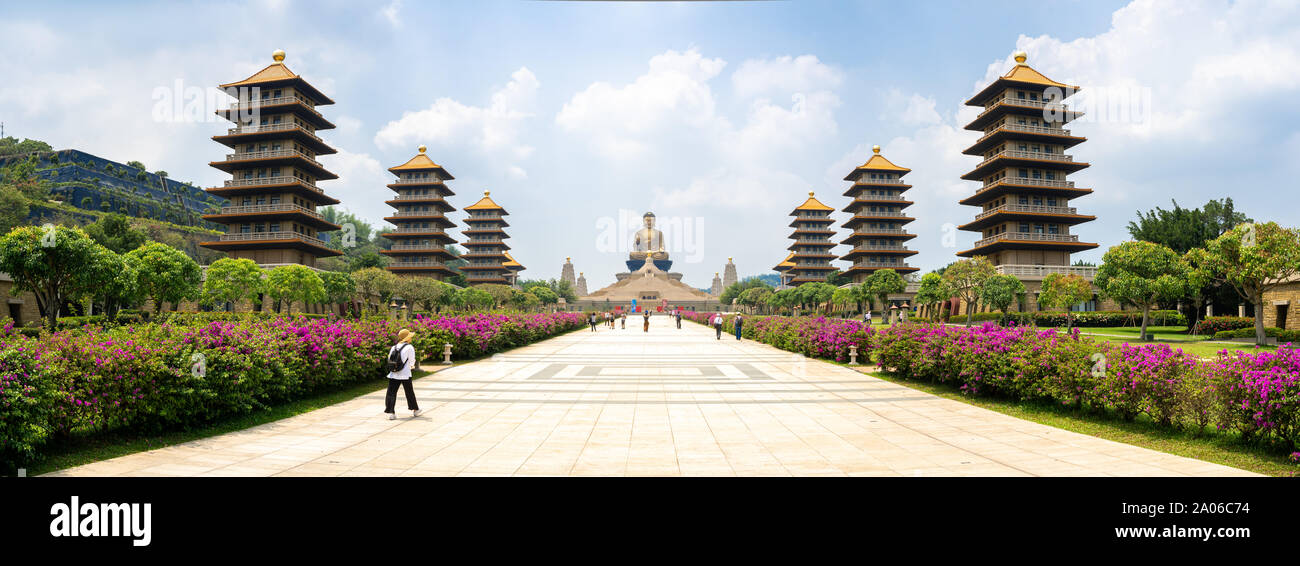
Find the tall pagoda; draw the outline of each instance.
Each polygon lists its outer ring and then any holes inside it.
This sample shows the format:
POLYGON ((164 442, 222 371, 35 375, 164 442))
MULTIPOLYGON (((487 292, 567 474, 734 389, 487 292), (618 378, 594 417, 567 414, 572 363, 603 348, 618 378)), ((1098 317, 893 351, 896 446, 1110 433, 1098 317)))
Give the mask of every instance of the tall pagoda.
POLYGON ((778 274, 780 278, 780 284, 777 289, 783 289, 791 287, 792 274, 791 269, 796 266, 792 260, 795 254, 791 251, 783 261, 773 268, 778 274))
POLYGON ((455 194, 446 186, 445 181, 455 179, 452 175, 426 155, 427 147, 421 144, 418 154, 403 164, 388 169, 397 176, 396 182, 386 185, 398 194, 394 198, 385 202, 397 210, 392 215, 384 219, 397 227, 395 231, 382 234, 393 242, 390 248, 380 252, 391 257, 387 269, 395 273, 432 277, 442 280, 455 274, 455 270, 447 264, 456 257, 445 248, 456 241, 445 232, 456 224, 444 214, 457 210, 444 199, 455 194))
POLYGON ((236 124, 224 135, 213 136, 214 140, 234 150, 223 159, 209 164, 233 177, 220 187, 208 188, 207 192, 231 200, 218 213, 203 215, 204 219, 225 225, 226 229, 219 239, 200 243, 203 247, 226 252, 229 257, 250 259, 261 265, 298 264, 314 268, 317 258, 342 255, 319 238, 319 233, 341 229, 317 212, 317 207, 341 202, 323 193, 316 182, 338 178, 316 160, 316 156, 337 153, 317 136, 318 131, 335 127, 318 112, 317 107, 335 103, 284 65, 284 51, 276 50, 273 55, 274 63, 244 80, 219 86, 237 98, 232 107, 216 112, 236 124))
POLYGON ((850 251, 840 259, 851 262, 851 266, 845 271, 858 284, 878 269, 890 269, 903 274, 914 272, 920 269, 906 264, 907 257, 918 253, 904 246, 905 241, 917 237, 905 231, 904 225, 913 221, 903 210, 914 203, 901 195, 911 187, 900 179, 911 170, 896 165, 881 155, 881 148, 876 144, 871 158, 848 174, 844 180, 854 182, 844 195, 854 199, 843 211, 853 215, 843 226, 853 232, 841 243, 852 247, 850 251))
POLYGON ((836 245, 832 238, 835 232, 832 226, 834 220, 829 216, 834 209, 822 203, 815 198, 813 192, 808 192, 809 197, 805 202, 792 211, 790 215, 796 217, 789 226, 795 229, 790 238, 796 241, 787 248, 794 254, 786 260, 795 264, 788 269, 789 285, 795 286, 811 282, 825 282, 830 272, 836 270, 830 263, 836 256, 830 250, 836 245))
MULTIPOLYGON (((1053 81, 1027 65, 1025 52, 1015 53, 1016 65, 965 103, 984 109, 965 129, 982 132, 982 136, 962 153, 982 157, 981 163, 961 178, 982 183, 976 191, 959 203, 981 208, 973 221, 958 227, 981 235, 972 248, 956 254, 963 257, 986 256, 1000 273, 1013 275, 1028 281, 1040 281, 1047 273, 1077 273, 1091 279, 1096 268, 1071 267, 1070 254, 1094 248, 1098 244, 1082 242, 1071 228, 1096 218, 1071 208, 1069 200, 1090 194, 1092 189, 1078 188, 1066 176, 1088 167, 1064 152, 1086 140, 1063 128, 1083 113, 1070 110, 1061 102, 1080 88, 1053 81)), ((1032 294, 1037 285, 1027 285, 1032 294)))
POLYGON ((510 285, 518 287, 518 276, 519 272, 525 270, 526 268, 512 257, 509 252, 505 252, 506 261, 502 265, 509 270, 506 274, 510 285))
POLYGON ((510 284, 511 268, 505 265, 510 259, 506 252, 511 248, 503 242, 508 236, 503 229, 510 225, 502 218, 509 213, 490 198, 490 191, 484 191, 484 197, 464 209, 469 215, 465 222, 467 226, 461 233, 467 238, 464 243, 466 250, 460 257, 468 262, 460 268, 468 284, 510 284))

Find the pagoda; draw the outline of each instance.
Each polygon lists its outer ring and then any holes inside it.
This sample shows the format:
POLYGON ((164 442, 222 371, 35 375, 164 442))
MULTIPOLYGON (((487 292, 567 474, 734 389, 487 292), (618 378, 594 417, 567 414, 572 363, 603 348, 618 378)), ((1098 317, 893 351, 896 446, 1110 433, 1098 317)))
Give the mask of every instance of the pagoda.
POLYGON ((503 264, 509 271, 506 275, 509 280, 510 285, 518 287, 518 273, 526 269, 525 267, 514 259, 509 252, 504 252, 506 260, 503 264))
POLYGON ((796 286, 811 282, 825 282, 830 272, 836 269, 829 263, 836 258, 830 251, 836 244, 832 240, 834 233, 832 226, 834 220, 829 216, 834 209, 822 203, 816 199, 813 192, 808 192, 808 199, 789 214, 795 218, 789 226, 795 228, 790 238, 796 241, 787 248, 794 253, 788 260, 795 265, 788 270, 789 285, 796 286))
POLYGON ((444 199, 455 194, 446 186, 445 181, 455 179, 452 175, 426 155, 427 147, 421 144, 418 154, 403 164, 388 169, 397 176, 396 181, 386 186, 397 193, 394 198, 385 202, 396 209, 393 215, 384 219, 396 226, 396 230, 382 235, 392 241, 391 248, 380 251, 391 258, 387 270, 400 274, 433 277, 441 281, 457 273, 447 263, 456 257, 445 248, 456 241, 445 232, 447 228, 455 227, 455 222, 445 217, 446 213, 457 210, 444 199))
POLYGON ((233 106, 216 112, 236 124, 224 135, 213 136, 214 140, 234 150, 224 160, 211 162, 210 166, 230 174, 231 178, 220 187, 208 188, 206 192, 231 200, 219 212, 202 216, 206 220, 225 225, 226 231, 216 240, 199 243, 203 247, 226 252, 229 257, 250 259, 261 265, 296 264, 315 267, 317 258, 342 255, 319 237, 319 233, 337 230, 341 227, 328 221, 317 210, 318 206, 338 204, 338 200, 326 195, 316 183, 338 178, 316 161, 318 156, 337 152, 318 137, 317 131, 335 128, 318 111, 316 107, 335 103, 284 65, 284 51, 276 50, 273 55, 274 63, 244 80, 219 86, 237 99, 233 106))
POLYGON ((512 270, 505 265, 510 259, 506 252, 511 248, 503 242, 508 237, 503 228, 509 226, 503 217, 509 213, 490 198, 490 191, 484 191, 484 197, 464 209, 469 215, 466 221, 467 227, 461 232, 467 239, 464 243, 466 252, 459 257, 468 263, 460 268, 468 284, 509 284, 512 270))
POLYGON ((783 261, 773 268, 779 274, 780 280, 780 284, 776 289, 784 289, 791 286, 792 275, 791 270, 795 265, 792 259, 795 254, 791 251, 783 261))
POLYGON ((904 225, 913 221, 903 210, 914 203, 901 195, 911 187, 900 179, 911 170, 896 165, 881 155, 881 147, 876 145, 869 160, 849 173, 844 180, 854 182, 844 195, 854 199, 843 211, 853 215, 843 226, 853 232, 841 243, 852 247, 850 251, 839 259, 851 262, 851 266, 844 272, 852 277, 855 283, 860 283, 869 275, 880 269, 891 269, 903 274, 914 272, 920 269, 906 264, 907 257, 917 253, 903 244, 916 236, 905 231, 904 225))
POLYGON ((1071 228, 1096 218, 1071 208, 1069 200, 1090 194, 1092 189, 1078 188, 1066 176, 1090 166, 1066 154, 1066 150, 1086 141, 1063 127, 1081 115, 1061 103, 1080 88, 1053 81, 1027 65, 1025 52, 1015 53, 1016 65, 965 103, 984 109, 965 129, 982 132, 981 137, 962 153, 982 157, 982 161, 961 179, 981 182, 980 187, 959 203, 980 208, 973 221, 958 227, 981 235, 972 248, 956 254, 963 257, 986 256, 999 272, 1028 280, 1040 280, 1049 273, 1077 273, 1091 279, 1096 268, 1071 267, 1070 254, 1098 247, 1095 243, 1082 242, 1071 228))

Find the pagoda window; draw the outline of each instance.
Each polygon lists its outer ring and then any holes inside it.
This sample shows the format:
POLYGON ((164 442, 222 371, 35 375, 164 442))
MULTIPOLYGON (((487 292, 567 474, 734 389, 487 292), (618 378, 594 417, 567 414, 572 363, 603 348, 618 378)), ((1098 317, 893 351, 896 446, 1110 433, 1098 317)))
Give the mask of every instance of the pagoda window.
POLYGON ((269 225, 270 231, 271 232, 281 232, 280 227, 281 227, 279 223, 273 223, 269 225))
POLYGON ((1023 233, 1027 233, 1030 231, 1030 227, 1028 223, 1019 223, 1019 232, 1023 233))
POLYGON ((1019 169, 1018 172, 1018 176, 1021 178, 1028 178, 1028 170, 1026 169, 1019 169))
POLYGON ((1042 177, 1042 171, 1036 169, 1032 171, 1032 177, 1035 179, 1041 179, 1042 177))
POLYGON ((1057 199, 1053 197, 1049 197, 1047 200, 1047 205, 1050 206, 1057 206, 1057 199))
POLYGON ((1026 93, 1023 91, 1017 91, 1017 98, 1022 100, 1026 98, 1026 93))
POLYGON ((1032 200, 1033 200, 1033 205, 1036 206, 1041 206, 1043 203, 1042 198, 1039 196, 1034 196, 1032 200))
POLYGON ((240 225, 240 233, 249 233, 251 229, 250 225, 246 223, 240 225))
POLYGON ((260 195, 256 197, 255 205, 264 205, 265 203, 265 197, 264 195, 260 195))
POLYGON ((1050 180, 1052 180, 1056 179, 1056 173, 1052 171, 1048 171, 1046 174, 1046 178, 1050 180))
POLYGON ((1043 224, 1034 224, 1034 233, 1037 234, 1043 234, 1044 232, 1044 228, 1043 224))
POLYGON ((279 204, 280 202, 280 196, 278 195, 272 195, 270 198, 270 204, 279 204))
POLYGON ((1055 224, 1052 224, 1048 225, 1048 233, 1051 234, 1058 234, 1060 233, 1059 226, 1055 224))
POLYGON ((256 232, 260 233, 265 231, 265 225, 260 223, 256 224, 255 225, 254 232, 256 232))
POLYGON ((1034 92, 1035 93, 1030 93, 1030 99, 1036 101, 1040 98, 1039 97, 1038 93, 1034 92))
POLYGON ((242 205, 246 206, 251 205, 251 197, 244 197, 242 203, 242 205))

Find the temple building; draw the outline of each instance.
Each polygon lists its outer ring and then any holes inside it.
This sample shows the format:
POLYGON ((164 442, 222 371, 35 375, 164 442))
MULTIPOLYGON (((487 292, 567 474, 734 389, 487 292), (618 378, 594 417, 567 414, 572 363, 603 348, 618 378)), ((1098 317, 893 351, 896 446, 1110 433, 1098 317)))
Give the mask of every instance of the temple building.
POLYGON ((713 279, 710 290, 710 294, 716 296, 721 296, 725 288, 724 288, 722 279, 716 271, 713 279))
POLYGON ((508 269, 506 276, 512 286, 518 286, 518 273, 526 269, 522 264, 518 263, 508 252, 504 252, 506 260, 502 265, 508 269))
POLYGON ((1066 177, 1089 166, 1064 152, 1086 140, 1073 134, 1063 126, 1082 115, 1061 103, 1079 88, 1053 81, 1027 65, 1025 52, 1015 53, 1016 66, 965 103, 984 109, 965 129, 982 132, 981 137, 962 153, 982 157, 982 161, 961 179, 980 182, 978 189, 959 203, 980 208, 973 221, 958 227, 981 235, 972 248, 958 253, 959 257, 986 256, 1001 272, 1023 279, 1031 294, 1037 291, 1039 281, 1050 272, 1077 273, 1091 280, 1097 268, 1071 266, 1071 253, 1097 248, 1097 244, 1081 241, 1073 227, 1095 219, 1070 206, 1070 200, 1092 193, 1091 189, 1077 187, 1066 177))
POLYGON ((869 160, 849 173, 844 179, 853 183, 844 195, 854 199, 843 211, 853 215, 843 226, 853 232, 841 243, 850 246, 851 250, 839 259, 852 263, 845 273, 851 276, 855 283, 860 283, 872 273, 880 269, 892 269, 902 274, 912 273, 920 269, 907 264, 907 257, 918 253, 905 247, 904 242, 917 236, 906 232, 904 226, 913 221, 903 210, 914 203, 901 195, 911 187, 900 179, 911 170, 896 165, 881 155, 881 147, 873 145, 873 155, 869 160))
POLYGON ((576 289, 576 279, 574 273, 574 267, 571 261, 571 257, 566 257, 566 260, 562 267, 560 279, 569 284, 570 289, 576 289))
POLYGON ((572 287, 574 291, 575 296, 580 297, 588 295, 588 290, 587 281, 584 273, 579 273, 579 275, 572 287))
POLYGON ((284 51, 276 50, 272 64, 244 80, 219 86, 236 97, 236 103, 216 113, 235 123, 225 135, 213 136, 214 140, 234 150, 224 160, 211 162, 210 166, 230 174, 232 178, 219 187, 205 189, 208 193, 229 199, 230 203, 215 214, 203 215, 205 220, 224 225, 226 233, 216 240, 200 243, 203 247, 226 252, 229 257, 250 259, 261 265, 296 264, 314 267, 318 257, 338 256, 342 253, 329 247, 318 233, 341 229, 317 212, 317 206, 339 204, 338 200, 326 195, 317 182, 338 178, 316 160, 316 156, 337 153, 317 136, 318 131, 335 127, 316 110, 318 106, 333 104, 332 100, 284 66, 284 51))
POLYGON ((490 198, 490 191, 484 191, 484 197, 464 209, 469 215, 465 222, 467 227, 461 233, 467 238, 464 242, 466 252, 459 257, 467 262, 461 269, 468 284, 510 284, 513 270, 505 265, 510 259, 506 252, 511 248, 503 240, 509 237, 503 229, 510 225, 503 219, 509 213, 490 198))
POLYGON ((794 254, 792 251, 781 263, 774 267, 774 270, 777 271, 780 277, 780 284, 776 289, 780 290, 791 287, 792 274, 791 270, 796 264, 792 261, 794 254))
POLYGON ((728 261, 724 268, 722 279, 723 288, 725 289, 738 282, 737 270, 732 257, 728 257, 728 261))
POLYGON ((830 272, 836 270, 830 263, 836 256, 830 251, 836 244, 832 239, 835 232, 832 226, 834 220, 829 216, 834 209, 822 203, 815 198, 813 192, 808 192, 809 197, 805 202, 792 211, 790 215, 796 217, 789 226, 795 229, 790 238, 796 242, 787 248, 794 253, 786 260, 795 264, 787 271, 790 277, 789 285, 796 286, 810 282, 825 282, 830 272))
POLYGON ((393 242, 391 247, 380 252, 390 257, 388 270, 398 274, 434 277, 441 281, 457 273, 447 263, 456 257, 444 247, 456 241, 445 232, 456 224, 444 214, 457 210, 443 198, 454 194, 444 182, 455 178, 426 155, 427 147, 421 144, 418 154, 403 164, 388 169, 397 176, 396 181, 386 186, 397 193, 394 198, 385 202, 396 209, 392 216, 384 219, 396 226, 396 230, 382 234, 393 242))

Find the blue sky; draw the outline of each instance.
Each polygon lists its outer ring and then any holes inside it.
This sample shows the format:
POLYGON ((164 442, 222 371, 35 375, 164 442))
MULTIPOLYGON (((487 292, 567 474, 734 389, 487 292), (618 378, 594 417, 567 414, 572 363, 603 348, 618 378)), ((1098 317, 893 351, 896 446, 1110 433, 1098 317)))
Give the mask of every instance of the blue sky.
POLYGON ((1123 241, 1135 210, 1230 196, 1254 218, 1300 225, 1295 189, 1300 149, 1300 10, 1295 2, 1158 1, 1112 2, 809 2, 629 3, 492 1, 478 2, 313 2, 288 0, 173 3, 31 3, 1 7, 0 115, 7 132, 124 161, 134 159, 207 187, 224 177, 206 164, 226 151, 208 138, 226 127, 221 121, 155 118, 155 91, 177 85, 207 88, 246 77, 269 63, 274 48, 288 51, 287 65, 338 102, 322 111, 340 127, 323 135, 341 153, 321 160, 342 178, 321 185, 350 209, 382 226, 388 167, 406 161, 420 144, 455 175, 453 205, 463 209, 486 189, 511 212, 511 245, 528 278, 554 278, 569 255, 594 289, 612 282, 627 253, 606 228, 620 217, 652 210, 665 222, 692 228, 690 235, 678 232, 674 269, 699 288, 733 255, 742 276, 767 272, 788 253, 788 212, 811 192, 836 209, 846 206, 844 175, 880 143, 887 158, 912 169, 915 264, 927 270, 945 265, 977 238, 960 231, 954 248, 944 243, 944 226, 970 221, 976 209, 955 204, 976 185, 957 178, 978 160, 959 153, 979 135, 960 129, 973 114, 960 103, 1009 67, 1014 50, 1027 50, 1030 65, 1052 78, 1137 103, 1146 112, 1140 118, 1083 120, 1072 128, 1091 140, 1071 152, 1093 166, 1071 178, 1097 192, 1072 204, 1100 219, 1075 231, 1103 248, 1076 257, 1097 260, 1105 247, 1123 241))

